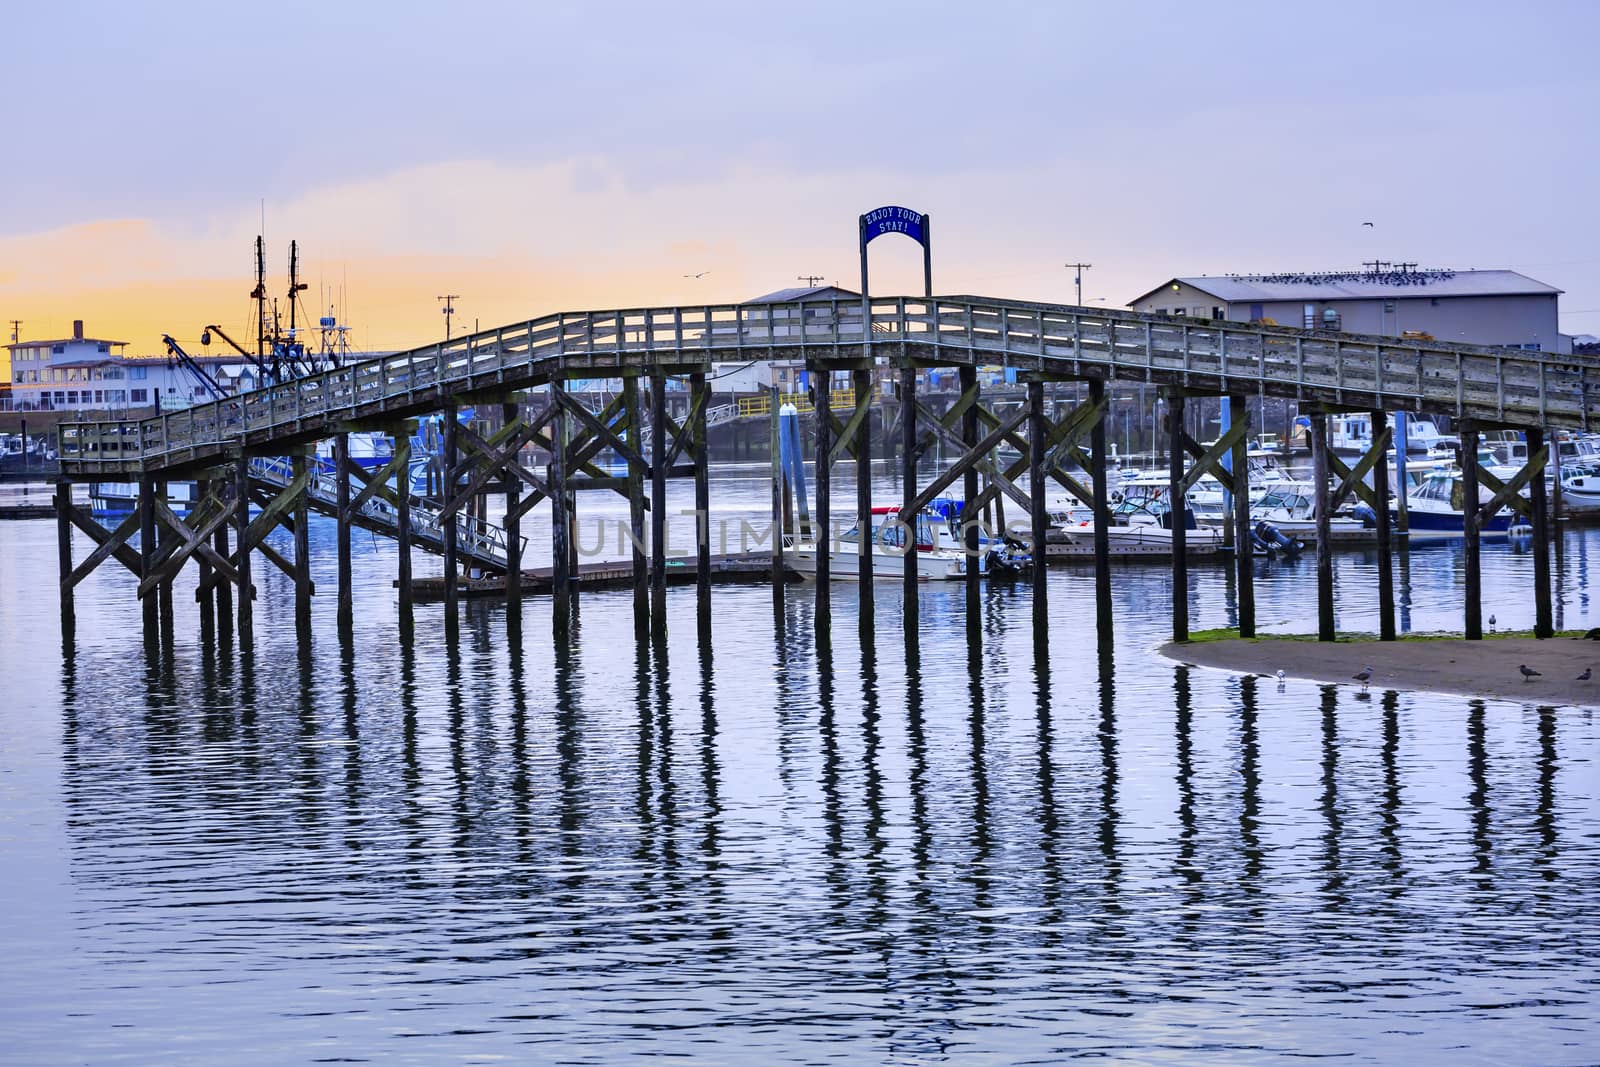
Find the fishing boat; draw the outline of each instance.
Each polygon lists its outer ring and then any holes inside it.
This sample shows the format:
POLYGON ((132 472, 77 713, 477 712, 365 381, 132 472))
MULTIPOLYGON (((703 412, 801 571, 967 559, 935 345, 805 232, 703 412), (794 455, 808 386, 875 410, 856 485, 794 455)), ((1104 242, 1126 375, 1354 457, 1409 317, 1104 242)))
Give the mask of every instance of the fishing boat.
MULTIPOLYGON (((1431 470, 1407 496, 1410 542, 1464 537, 1464 484, 1462 472, 1455 468, 1431 470)), ((1488 538, 1507 537, 1517 525, 1515 510, 1507 506, 1486 519, 1480 527, 1480 536, 1488 538)), ((1485 486, 1479 486, 1479 493, 1481 502, 1489 503, 1494 496, 1485 486)))

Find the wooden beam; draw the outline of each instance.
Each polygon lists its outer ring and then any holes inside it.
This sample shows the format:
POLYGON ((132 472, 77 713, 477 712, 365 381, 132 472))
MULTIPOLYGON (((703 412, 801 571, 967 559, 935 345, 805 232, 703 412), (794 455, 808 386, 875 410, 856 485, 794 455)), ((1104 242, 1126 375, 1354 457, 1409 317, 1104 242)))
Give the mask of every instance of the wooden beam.
POLYGON ((1380 457, 1384 457, 1392 442, 1392 430, 1386 423, 1353 469, 1341 470, 1341 481, 1330 499, 1330 506, 1334 511, 1338 510, 1355 486, 1359 485, 1369 490, 1362 497, 1376 511, 1379 505, 1377 496, 1365 482, 1366 475, 1375 467, 1380 457))
POLYGON ((157 499, 155 503, 157 519, 178 535, 182 542, 154 572, 142 580, 137 593, 142 598, 177 574, 192 555, 198 555, 212 565, 214 571, 220 571, 227 580, 236 583, 239 577, 236 569, 210 546, 210 538, 217 528, 231 518, 237 506, 237 501, 231 501, 208 519, 198 530, 183 522, 170 508, 164 500, 157 499))
POLYGON ((1542 477, 1542 473, 1548 461, 1549 451, 1548 444, 1537 453, 1510 479, 1504 482, 1480 467, 1478 473, 1479 480, 1496 494, 1479 511, 1476 517, 1481 529, 1500 510, 1509 504, 1521 514, 1531 517, 1532 511, 1531 502, 1520 496, 1521 490, 1536 476, 1542 477))
POLYGON ((67 512, 70 522, 97 543, 96 549, 77 566, 65 583, 69 589, 78 584, 108 558, 115 558, 137 577, 141 577, 141 560, 138 552, 128 546, 127 542, 139 528, 140 514, 136 507, 114 530, 109 532, 79 507, 72 505, 67 512))

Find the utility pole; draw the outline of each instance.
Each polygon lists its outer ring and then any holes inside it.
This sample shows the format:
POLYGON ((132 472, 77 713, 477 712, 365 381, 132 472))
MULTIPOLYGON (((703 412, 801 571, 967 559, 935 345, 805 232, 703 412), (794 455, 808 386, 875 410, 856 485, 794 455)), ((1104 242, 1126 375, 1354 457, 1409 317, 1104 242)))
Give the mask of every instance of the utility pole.
POLYGON ((1083 271, 1092 268, 1092 264, 1084 263, 1068 263, 1064 265, 1066 269, 1075 270, 1076 302, 1077 306, 1082 306, 1082 275, 1083 271))
POLYGON ((799 276, 795 279, 805 282, 808 288, 815 288, 821 281, 825 280, 825 276, 807 275, 799 276))
POLYGON ((20 341, 20 326, 23 324, 21 320, 9 320, 12 327, 11 343, 17 343, 20 341))
POLYGON ((444 304, 442 311, 445 317, 446 327, 445 341, 449 341, 451 336, 451 320, 454 313, 453 301, 460 298, 458 294, 437 295, 436 299, 444 304))

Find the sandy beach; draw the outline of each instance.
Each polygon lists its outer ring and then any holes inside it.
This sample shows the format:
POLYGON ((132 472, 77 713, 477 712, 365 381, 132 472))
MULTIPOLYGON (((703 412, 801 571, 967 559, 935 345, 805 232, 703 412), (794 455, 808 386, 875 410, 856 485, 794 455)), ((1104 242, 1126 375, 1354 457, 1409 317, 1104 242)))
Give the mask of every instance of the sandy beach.
POLYGON ((1370 688, 1435 692, 1513 700, 1532 703, 1600 706, 1600 642, 1560 637, 1542 641, 1529 638, 1492 638, 1477 642, 1448 638, 1407 640, 1387 643, 1371 640, 1342 640, 1328 644, 1311 640, 1264 637, 1251 640, 1229 639, 1188 644, 1167 643, 1159 649, 1164 656, 1183 663, 1271 677, 1281 669, 1291 678, 1360 686, 1351 677, 1368 665, 1374 668, 1370 688), (1526 681, 1518 669, 1523 663, 1542 674, 1526 681), (1590 666, 1594 676, 1590 681, 1575 680, 1590 666))

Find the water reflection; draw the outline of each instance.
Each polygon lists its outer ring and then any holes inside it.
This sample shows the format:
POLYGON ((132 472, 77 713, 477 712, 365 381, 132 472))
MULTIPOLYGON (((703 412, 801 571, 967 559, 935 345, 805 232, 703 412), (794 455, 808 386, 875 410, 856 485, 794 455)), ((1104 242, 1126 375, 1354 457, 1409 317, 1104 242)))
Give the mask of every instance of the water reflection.
MULTIPOLYGON (((1587 1046, 1587 988, 1600 948, 1570 917, 1595 906, 1600 830, 1587 769, 1600 754, 1600 727, 1584 712, 1306 685, 1174 666, 1147 654, 1166 622, 1164 609, 1140 613, 1140 572, 1126 573, 1119 652, 1087 637, 1088 575, 1053 577, 1051 620, 1033 625, 1024 590, 923 590, 919 627, 903 636, 859 618, 843 585, 834 596, 838 627, 817 634, 806 587, 791 588, 775 616, 768 589, 720 590, 716 618, 633 637, 631 595, 589 594, 565 641, 551 641, 543 604, 531 600, 520 639, 508 642, 498 607, 466 604, 458 625, 393 630, 389 609, 301 636, 268 589, 255 647, 209 655, 181 628, 176 649, 141 661, 136 607, 124 646, 79 647, 38 683, 52 704, 8 720, 0 770, 18 775, 29 723, 48 723, 43 796, 61 806, 67 867, 51 890, 71 902, 72 937, 52 942, 77 1012, 72 1033, 113 1033, 136 1054, 176 1031, 154 1004, 183 999, 190 1062, 213 1062, 245 1036, 275 1052, 326 1041, 395 1056, 597 1060, 635 1055, 758 1060, 1045 1061, 1119 1048, 1140 1059, 1187 1058, 1201 1042, 1222 1058, 1249 1059, 1270 1027, 1273 1055, 1391 1058, 1453 1042, 1508 1060, 1573 1058, 1544 1042, 1555 1027, 1587 1046)), ((15 790, 14 840, 44 824, 15 790)), ((1221 589, 1221 571, 1196 586, 1200 613, 1221 589)), ((40 951, 18 934, 11 958, 37 963, 40 951)), ((885 582, 879 620, 899 591, 885 582)))

